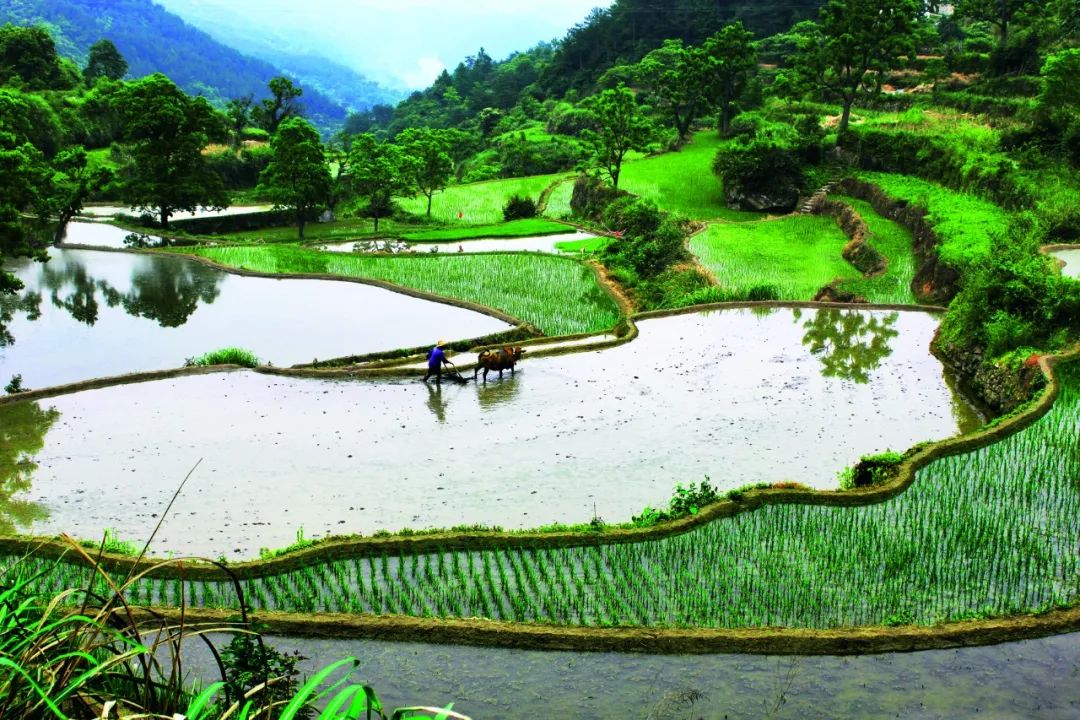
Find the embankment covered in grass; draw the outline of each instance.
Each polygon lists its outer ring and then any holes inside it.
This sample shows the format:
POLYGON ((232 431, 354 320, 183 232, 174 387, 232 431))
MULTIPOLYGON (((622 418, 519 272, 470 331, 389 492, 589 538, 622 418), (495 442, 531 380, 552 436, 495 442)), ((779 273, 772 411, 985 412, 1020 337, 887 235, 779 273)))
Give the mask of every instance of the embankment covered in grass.
POLYGON ((445 297, 463 300, 499 310, 534 326, 547 335, 560 335, 604 331, 614 326, 620 317, 615 303, 599 284, 591 269, 574 260, 545 255, 524 253, 390 257, 373 257, 356 254, 322 252, 293 246, 264 246, 260 247, 202 247, 189 252, 226 266, 267 274, 313 274, 377 280, 445 297))
MULTIPOLYGON (((568 174, 558 174, 522 177, 451 186, 433 196, 431 214, 432 220, 445 223, 480 224, 494 224, 503 221, 502 210, 511 196, 517 195, 538 201, 545 188, 568 174)), ((399 205, 406 211, 419 216, 426 215, 427 198, 421 195, 398 200, 399 205)))

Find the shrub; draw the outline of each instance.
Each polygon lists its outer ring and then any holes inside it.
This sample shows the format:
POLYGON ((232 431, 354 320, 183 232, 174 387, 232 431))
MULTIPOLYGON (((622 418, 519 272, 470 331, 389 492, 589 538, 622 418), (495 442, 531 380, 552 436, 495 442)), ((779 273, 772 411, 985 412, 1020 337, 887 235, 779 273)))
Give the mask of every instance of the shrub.
POLYGON ((257 367, 260 363, 260 359, 250 351, 234 347, 229 347, 206 353, 202 356, 187 358, 184 363, 185 367, 220 365, 225 364, 233 364, 251 368, 257 367))
POLYGON ((804 180, 803 166, 808 160, 816 160, 820 153, 821 132, 815 119, 806 116, 788 117, 782 123, 770 120, 757 113, 745 113, 733 122, 734 139, 719 149, 711 167, 723 186, 728 207, 744 209, 788 211, 795 207, 804 180))
POLYGON ((535 201, 528 197, 523 197, 516 194, 510 197, 503 209, 503 219, 508 222, 513 220, 531 218, 537 216, 537 205, 535 201))

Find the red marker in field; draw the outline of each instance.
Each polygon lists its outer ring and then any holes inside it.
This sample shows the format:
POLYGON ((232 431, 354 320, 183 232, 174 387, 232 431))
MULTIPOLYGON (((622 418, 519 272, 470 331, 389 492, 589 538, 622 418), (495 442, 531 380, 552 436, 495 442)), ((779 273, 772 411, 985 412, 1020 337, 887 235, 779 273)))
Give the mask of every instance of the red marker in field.
POLYGON ((463 212, 461 211, 459 211, 458 215, 458 219, 462 219, 463 217, 463 212))

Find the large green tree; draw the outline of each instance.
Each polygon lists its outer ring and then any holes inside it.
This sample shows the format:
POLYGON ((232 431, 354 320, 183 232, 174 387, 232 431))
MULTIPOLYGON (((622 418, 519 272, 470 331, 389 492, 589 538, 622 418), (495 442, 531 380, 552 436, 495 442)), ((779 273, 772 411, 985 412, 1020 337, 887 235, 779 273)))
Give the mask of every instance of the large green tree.
POLYGON ((726 134, 729 130, 733 107, 738 98, 743 94, 750 74, 756 66, 756 55, 752 44, 753 36, 740 22, 728 25, 707 39, 702 46, 703 59, 706 64, 709 83, 709 92, 712 103, 718 110, 720 130, 726 134))
POLYGON ((592 114, 593 126, 582 134, 591 152, 592 160, 602 173, 607 176, 613 187, 617 189, 621 172, 621 166, 627 154, 632 150, 643 150, 653 137, 654 129, 639 107, 633 92, 622 84, 617 88, 605 90, 589 99, 585 104, 592 114))
POLYGON ((51 34, 43 27, 21 27, 10 24, 0 25, 0 84, 16 84, 31 90, 71 88, 78 78, 70 72, 70 63, 65 64, 58 55, 51 34))
POLYGON ((292 210, 297 221, 299 238, 303 241, 305 223, 314 210, 326 206, 331 187, 331 179, 322 143, 318 133, 312 125, 302 118, 295 117, 284 120, 271 142, 272 159, 260 176, 260 185, 277 207, 292 210))
POLYGON ((303 115, 304 109, 299 99, 303 94, 303 90, 286 77, 279 76, 270 80, 268 84, 271 95, 252 109, 252 117, 258 125, 272 135, 276 132, 281 123, 289 118, 303 115))
POLYGON ((41 222, 55 222, 54 240, 60 240, 70 220, 82 210, 85 201, 89 195, 102 189, 114 177, 111 169, 104 167, 91 167, 87 161, 87 153, 80 144, 61 151, 51 162, 52 171, 50 192, 43 205, 47 210, 47 216, 40 217, 41 222))
POLYGON ((93 85, 97 79, 104 77, 114 81, 122 79, 128 70, 128 64, 114 44, 109 39, 100 39, 89 48, 87 63, 83 71, 83 76, 88 85, 93 85))
POLYGON ((897 66, 901 56, 914 54, 913 29, 920 10, 916 0, 830 0, 821 10, 817 28, 805 36, 805 43, 796 59, 799 70, 826 95, 838 99, 843 106, 838 129, 841 134, 847 129, 852 106, 859 97, 877 95, 880 91, 884 72, 897 66))
POLYGON ((121 194, 125 201, 135 207, 158 213, 162 227, 167 227, 170 216, 177 211, 192 211, 199 207, 224 208, 228 202, 220 176, 208 167, 202 154, 210 133, 220 130, 220 119, 205 99, 189 97, 162 74, 157 73, 131 83, 115 97, 114 103, 122 124, 122 136, 131 146, 132 163, 121 169, 121 194))
POLYGON ((368 211, 374 220, 374 231, 378 231, 379 219, 392 211, 394 197, 402 196, 412 190, 412 182, 408 175, 409 163, 401 147, 391 143, 378 141, 373 134, 363 133, 353 138, 349 154, 349 182, 353 193, 368 200, 368 211))
POLYGON ((453 174, 453 162, 450 155, 451 142, 446 132, 429 128, 410 128, 397 135, 396 142, 402 146, 408 161, 407 171, 417 190, 427 198, 427 218, 430 219, 432 203, 434 193, 445 188, 453 174))
POLYGON ((999 42, 1001 46, 1007 45, 1010 27, 1016 17, 1038 5, 1032 0, 958 0, 955 5, 955 16, 972 20, 989 22, 998 29, 999 42))
POLYGON ((666 40, 662 46, 646 55, 638 65, 638 75, 649 89, 659 108, 666 114, 677 132, 680 142, 689 136, 691 125, 710 110, 712 103, 710 95, 713 79, 703 48, 686 46, 679 40, 666 40))

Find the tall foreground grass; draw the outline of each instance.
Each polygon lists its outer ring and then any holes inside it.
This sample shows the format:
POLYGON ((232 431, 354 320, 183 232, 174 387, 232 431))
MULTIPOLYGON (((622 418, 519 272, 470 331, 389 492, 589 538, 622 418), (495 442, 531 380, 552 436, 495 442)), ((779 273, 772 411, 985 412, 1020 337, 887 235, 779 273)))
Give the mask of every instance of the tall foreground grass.
POLYGON ((614 302, 601 288, 591 270, 575 260, 539 254, 512 253, 423 255, 403 257, 374 257, 355 254, 324 252, 291 246, 197 248, 189 251, 229 266, 269 273, 315 273, 381 280, 447 297, 470 301, 505 312, 536 327, 549 336, 602 331, 614 327, 620 313, 614 302))
MULTIPOLYGON (((912 486, 896 498, 871 506, 849 508, 776 504, 711 523, 682 535, 647 542, 563 549, 520 549, 361 558, 321 564, 241 584, 250 603, 259 609, 495 618, 568 624, 715 627, 773 626, 815 628, 902 623, 922 624, 1036 611, 1080 601, 1080 361, 1060 368, 1063 390, 1050 412, 1029 427, 986 448, 937 460, 920 470, 912 486)), ((148 580, 131 589, 139 602, 234 607, 237 599, 231 584, 148 580)), ((51 589, 66 587, 82 578, 78 569, 57 569, 40 581, 51 589)))
POLYGON ((252 719, 291 720, 316 717, 320 720, 348 720, 420 717, 469 720, 449 709, 418 707, 386 711, 371 687, 350 681, 359 661, 347 657, 321 669, 301 686, 287 677, 274 677, 249 657, 241 660, 244 669, 255 674, 239 678, 206 636, 213 633, 240 632, 255 638, 249 647, 266 651, 260 636, 248 630, 187 621, 168 621, 132 602, 132 588, 143 582, 141 575, 110 577, 83 549, 68 539, 71 555, 83 559, 77 577, 67 577, 67 583, 49 597, 39 594, 54 571, 73 567, 37 557, 7 559, 0 566, 0 717, 24 720, 103 718, 158 718, 176 720, 252 719), (201 688, 184 675, 182 661, 185 644, 208 644, 223 679, 201 688))

